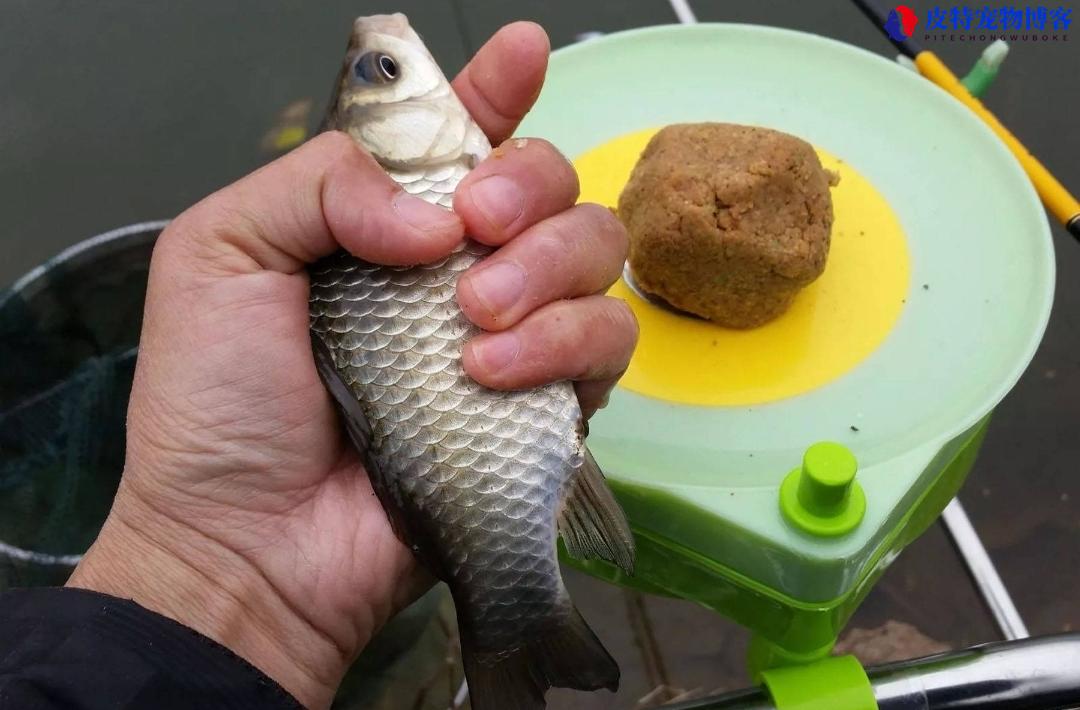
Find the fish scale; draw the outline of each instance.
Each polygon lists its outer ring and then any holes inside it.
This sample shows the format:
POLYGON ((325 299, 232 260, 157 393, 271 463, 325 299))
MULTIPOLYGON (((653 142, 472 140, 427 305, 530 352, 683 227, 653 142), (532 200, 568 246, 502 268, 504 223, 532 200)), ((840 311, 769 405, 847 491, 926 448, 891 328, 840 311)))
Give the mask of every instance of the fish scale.
MULTIPOLYGON (((457 307, 456 285, 459 276, 491 250, 469 241, 456 252, 437 263, 414 267, 388 267, 370 264, 342 252, 312 269, 310 305, 313 331, 334 344, 335 359, 340 373, 359 402, 367 405, 374 440, 381 443, 372 454, 377 472, 397 472, 384 486, 400 485, 412 514, 429 519, 438 531, 438 548, 468 550, 469 556, 443 559, 455 586, 472 590, 469 608, 480 645, 499 648, 527 637, 539 605, 555 609, 565 600, 555 553, 556 521, 551 514, 571 472, 564 463, 578 455, 580 410, 571 383, 557 383, 533 390, 507 393, 486 389, 465 374, 461 359, 462 343, 480 332, 457 307), (389 359, 409 357, 412 367, 392 367, 389 359), (500 515, 497 524, 484 524, 493 514, 500 515)), ((431 203, 452 202, 452 193, 422 192, 431 203)), ((439 184, 451 189, 467 171, 454 169, 454 176, 439 184)), ((445 174, 448 166, 434 166, 428 173, 445 174)))
MULTIPOLYGON (((571 381, 511 392, 488 389, 464 373, 462 345, 481 332, 462 312, 457 301, 457 282, 464 272, 492 253, 491 248, 466 239, 453 253, 435 263, 415 266, 379 266, 340 252, 310 267, 310 312, 315 362, 365 463, 374 488, 396 531, 422 562, 450 586, 457 610, 464 663, 474 710, 543 708, 543 692, 550 686, 590 689, 618 687, 619 669, 571 603, 559 572, 556 539, 561 533, 571 554, 604 558, 631 572, 634 545, 626 521, 586 448, 581 410, 571 381)), ((405 192, 451 210, 456 187, 492 149, 402 15, 358 19, 324 128, 343 130, 374 156, 405 192)))

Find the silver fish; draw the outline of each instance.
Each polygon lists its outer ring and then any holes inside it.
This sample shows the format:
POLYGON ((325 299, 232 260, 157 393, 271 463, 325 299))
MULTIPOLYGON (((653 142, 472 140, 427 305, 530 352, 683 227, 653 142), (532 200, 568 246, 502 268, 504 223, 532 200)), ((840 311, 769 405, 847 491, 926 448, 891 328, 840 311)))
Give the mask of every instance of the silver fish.
MULTIPOLYGON (((559 533, 573 556, 607 559, 631 573, 635 546, 626 520, 585 444, 585 426, 572 383, 564 382, 524 391, 500 392, 484 388, 465 374, 461 359, 463 342, 480 332, 460 311, 455 294, 458 277, 492 250, 468 239, 455 253, 436 263, 413 267, 379 267, 341 252, 311 267, 310 313, 316 361, 394 527, 424 565, 447 584, 455 598, 466 674, 474 710, 506 710, 545 707, 544 692, 551 686, 589 690, 618 688, 619 668, 573 606, 562 581, 555 547, 559 533)), ((323 129, 344 131, 371 153, 405 190, 434 204, 451 207, 455 187, 492 149, 404 15, 362 17, 355 22, 344 64, 323 129)))

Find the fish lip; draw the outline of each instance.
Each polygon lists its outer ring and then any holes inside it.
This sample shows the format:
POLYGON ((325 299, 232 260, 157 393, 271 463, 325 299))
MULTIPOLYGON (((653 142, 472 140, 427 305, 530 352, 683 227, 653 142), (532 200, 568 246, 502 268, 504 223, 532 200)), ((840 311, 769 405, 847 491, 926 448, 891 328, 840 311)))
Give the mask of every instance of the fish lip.
POLYGON ((358 44, 362 37, 371 34, 382 34, 408 40, 413 38, 414 34, 406 15, 402 13, 394 13, 359 17, 354 21, 353 30, 354 41, 358 44))

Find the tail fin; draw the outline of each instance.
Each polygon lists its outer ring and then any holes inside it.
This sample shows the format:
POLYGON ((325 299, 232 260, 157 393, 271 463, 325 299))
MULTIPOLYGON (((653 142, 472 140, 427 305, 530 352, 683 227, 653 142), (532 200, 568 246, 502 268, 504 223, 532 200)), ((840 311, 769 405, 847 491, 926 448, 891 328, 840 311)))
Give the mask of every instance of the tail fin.
POLYGON ((463 660, 473 710, 541 710, 547 706, 543 696, 549 687, 560 687, 581 690, 596 690, 602 688, 614 691, 619 687, 620 668, 578 612, 571 605, 569 615, 562 618, 556 626, 542 631, 524 646, 508 654, 504 652, 486 653, 473 651, 463 636, 463 660))

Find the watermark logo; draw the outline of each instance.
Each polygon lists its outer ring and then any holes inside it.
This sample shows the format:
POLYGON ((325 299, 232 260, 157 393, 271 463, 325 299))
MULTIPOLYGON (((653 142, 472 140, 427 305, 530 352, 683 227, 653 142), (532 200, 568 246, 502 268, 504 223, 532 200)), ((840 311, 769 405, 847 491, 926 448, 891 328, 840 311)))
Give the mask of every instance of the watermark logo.
POLYGON ((889 14, 884 27, 889 36, 894 40, 898 42, 902 42, 910 38, 915 27, 918 22, 918 17, 914 10, 909 7, 902 5, 897 5, 889 14))
POLYGON ((1072 8, 1063 6, 1030 5, 984 6, 959 5, 951 7, 933 6, 928 10, 925 21, 924 39, 960 41, 1001 39, 1011 41, 1065 41, 1069 39, 1066 33, 1072 23, 1072 8))

